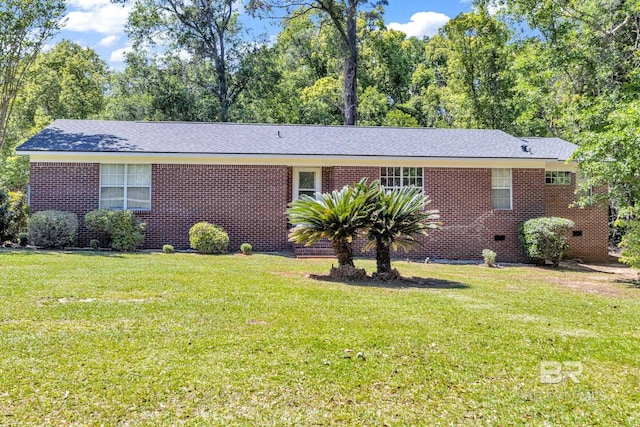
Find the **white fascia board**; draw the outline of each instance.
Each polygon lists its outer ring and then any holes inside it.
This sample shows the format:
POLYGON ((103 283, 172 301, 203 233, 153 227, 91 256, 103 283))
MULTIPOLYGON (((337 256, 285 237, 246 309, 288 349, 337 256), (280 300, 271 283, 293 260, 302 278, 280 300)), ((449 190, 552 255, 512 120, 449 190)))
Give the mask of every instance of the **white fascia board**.
POLYGON ((271 165, 298 166, 302 167, 325 166, 409 166, 432 167, 485 168, 536 168, 545 169, 546 165, 550 163, 548 159, 514 158, 480 158, 424 157, 344 156, 310 155, 236 154, 212 154, 125 152, 109 152, 93 153, 24 151, 20 155, 30 155, 32 162, 102 163, 139 163, 172 164, 271 165))
POLYGON ((569 160, 565 161, 558 160, 556 161, 547 161, 545 166, 545 170, 550 171, 562 171, 577 172, 578 168, 578 162, 573 160, 569 160))

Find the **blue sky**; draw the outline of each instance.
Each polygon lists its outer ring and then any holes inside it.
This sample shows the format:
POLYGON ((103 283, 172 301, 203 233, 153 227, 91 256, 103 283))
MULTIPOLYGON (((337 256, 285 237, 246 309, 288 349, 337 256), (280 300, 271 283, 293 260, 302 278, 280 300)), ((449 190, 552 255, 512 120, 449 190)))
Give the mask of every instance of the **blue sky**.
MULTIPOLYGON (((112 68, 122 68, 124 55, 130 45, 124 30, 131 5, 112 4, 110 0, 67 0, 66 26, 52 43, 54 43, 64 38, 85 46, 95 49, 112 68)), ((451 18, 462 12, 466 12, 471 10, 470 0, 389 0, 389 4, 386 8, 385 21, 388 27, 403 31, 409 35, 421 37, 425 35, 432 35, 451 18)), ((278 27, 264 22, 266 21, 246 20, 254 28, 256 33, 268 32, 272 33, 277 32, 278 27)))

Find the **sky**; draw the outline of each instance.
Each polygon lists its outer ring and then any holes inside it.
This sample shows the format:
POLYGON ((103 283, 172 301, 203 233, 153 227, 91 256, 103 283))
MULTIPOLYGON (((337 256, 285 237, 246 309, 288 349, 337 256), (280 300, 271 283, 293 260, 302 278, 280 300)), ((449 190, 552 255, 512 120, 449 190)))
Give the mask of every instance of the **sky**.
MULTIPOLYGON (((66 39, 96 50, 109 66, 116 69, 122 68, 126 51, 131 47, 124 30, 131 4, 114 4, 109 0, 67 0, 67 10, 65 27, 52 42, 54 44, 61 40, 66 39)), ((471 0, 388 0, 389 5, 385 7, 385 22, 389 28, 400 30, 411 36, 432 36, 450 19, 463 12, 471 11, 471 0)), ((266 32, 272 34, 278 32, 279 28, 276 23, 251 19, 243 13, 242 21, 257 34, 266 32)))

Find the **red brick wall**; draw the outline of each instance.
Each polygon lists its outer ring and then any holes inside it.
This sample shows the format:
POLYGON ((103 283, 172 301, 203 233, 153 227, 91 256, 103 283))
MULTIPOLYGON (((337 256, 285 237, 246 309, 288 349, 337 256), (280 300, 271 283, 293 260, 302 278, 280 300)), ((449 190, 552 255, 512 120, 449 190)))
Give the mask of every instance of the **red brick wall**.
POLYGON ((586 261, 606 261, 608 257, 608 212, 606 207, 598 205, 581 209, 576 207, 571 209, 569 205, 576 199, 575 190, 576 174, 571 174, 572 185, 545 185, 545 216, 553 216, 571 219, 575 224, 573 231, 582 231, 582 236, 569 236, 569 258, 579 258, 586 261))
POLYGON ((99 194, 100 168, 98 164, 90 163, 31 163, 30 202, 30 212, 33 213, 42 210, 57 210, 74 212, 78 216, 79 224, 79 244, 83 246, 88 245, 88 240, 93 236, 88 236, 83 225, 86 212, 97 208, 99 203, 99 194))
POLYGON ((369 182, 380 178, 380 167, 365 167, 337 166, 333 167, 332 176, 333 187, 336 189, 340 189, 346 185, 351 185, 358 182, 363 178, 367 177, 369 182))
MULTIPOLYGON (((544 185, 544 169, 513 169, 513 209, 509 211, 494 211, 491 205, 491 170, 478 168, 424 168, 424 191, 433 201, 427 208, 440 210, 443 229, 433 232, 424 240, 425 248, 408 254, 399 251, 395 256, 417 258, 480 259, 482 250, 488 248, 496 251, 498 262, 524 261, 518 238, 518 224, 529 218, 546 215, 562 216, 575 220, 577 230, 583 230, 583 237, 571 237, 572 255, 588 260, 605 259, 607 247, 607 225, 606 210, 601 208, 571 209, 567 207, 573 195, 573 187, 544 185), (504 241, 495 241, 495 235, 505 236, 504 241)), ((188 230, 197 221, 207 221, 224 226, 231 238, 231 250, 237 250, 241 243, 249 241, 257 251, 279 251, 293 248, 287 241, 286 207, 291 198, 292 168, 284 166, 186 165, 154 164, 152 168, 152 211, 137 214, 148 223, 145 247, 158 248, 165 244, 172 244, 178 248, 188 248, 188 230)), ((82 163, 31 163, 31 211, 50 209, 68 210, 76 213, 81 221, 86 212, 99 206, 99 165, 82 163)), ((379 167, 323 167, 323 192, 354 183, 362 178, 379 179, 379 167)), ((82 226, 80 244, 86 245, 90 237, 82 226)))
POLYGON ((518 226, 520 222, 535 216, 542 216, 544 212, 544 169, 512 169, 513 210, 493 210, 491 194, 491 169, 453 168, 425 168, 424 173, 425 194, 429 196, 432 201, 428 208, 439 210, 443 229, 432 232, 424 241, 426 247, 418 253, 423 256, 452 259, 481 259, 481 251, 486 248, 494 250, 497 254, 497 260, 504 262, 518 262, 524 260, 524 255, 519 243, 518 226), (495 240, 496 235, 504 236, 504 240, 500 241, 495 240))
MULTIPOLYGON (((276 251, 288 249, 286 218, 284 213, 288 199, 287 170, 286 166, 242 166, 153 164, 152 169, 152 209, 148 212, 138 212, 137 216, 148 223, 144 247, 158 248, 165 244, 171 244, 179 248, 189 247, 188 236, 189 228, 198 221, 206 221, 223 226, 229 234, 232 250, 237 250, 241 243, 250 242, 256 251, 276 251)), ((31 212, 46 209, 70 210, 77 213, 80 219, 90 210, 98 208, 99 200, 99 164, 73 164, 33 163, 31 167, 31 212)), ((81 228, 81 244, 86 245, 88 240, 86 229, 81 228)))

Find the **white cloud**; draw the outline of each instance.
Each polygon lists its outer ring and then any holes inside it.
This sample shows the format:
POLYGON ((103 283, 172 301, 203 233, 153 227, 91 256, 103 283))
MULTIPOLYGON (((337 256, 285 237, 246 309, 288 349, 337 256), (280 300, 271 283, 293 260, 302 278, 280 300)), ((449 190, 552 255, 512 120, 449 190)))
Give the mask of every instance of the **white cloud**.
POLYGON ((503 11, 507 9, 505 4, 498 4, 496 5, 489 5, 487 8, 487 12, 492 16, 494 16, 503 11))
POLYGON ((115 35, 122 34, 130 11, 132 7, 131 3, 124 5, 111 3, 110 0, 69 0, 68 4, 71 11, 66 15, 67 21, 64 30, 80 32, 95 32, 107 35, 115 35))
POLYGON ((102 38, 98 43, 99 46, 106 47, 111 47, 121 38, 117 35, 109 35, 109 36, 102 38))
POLYGON ((109 62, 114 63, 121 63, 125 62, 126 54, 132 50, 132 46, 126 46, 128 47, 121 48, 113 51, 110 56, 109 61, 109 62))
POLYGON ((439 29, 447 23, 450 19, 447 15, 435 12, 417 12, 411 16, 409 23, 401 23, 393 22, 388 24, 388 28, 404 32, 407 36, 411 37, 414 36, 420 38, 426 36, 430 37, 436 35, 439 29))

